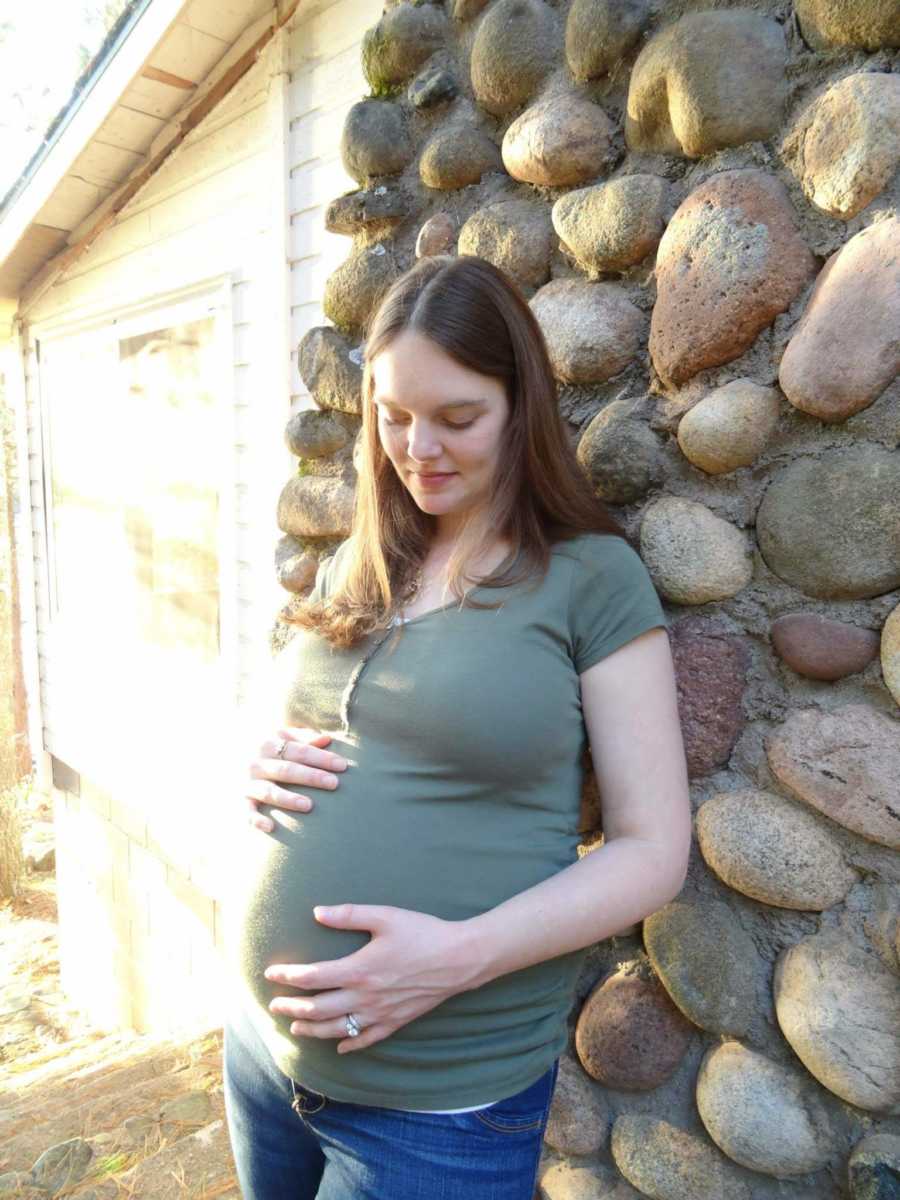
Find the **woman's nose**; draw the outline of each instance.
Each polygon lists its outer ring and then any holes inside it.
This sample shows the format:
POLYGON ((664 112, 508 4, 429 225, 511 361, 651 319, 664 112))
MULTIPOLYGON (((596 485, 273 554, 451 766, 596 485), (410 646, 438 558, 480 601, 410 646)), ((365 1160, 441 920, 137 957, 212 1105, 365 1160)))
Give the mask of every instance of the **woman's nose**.
POLYGON ((407 452, 409 457, 418 461, 427 461, 437 457, 442 453, 442 448, 434 430, 425 423, 413 421, 409 427, 407 443, 407 452))

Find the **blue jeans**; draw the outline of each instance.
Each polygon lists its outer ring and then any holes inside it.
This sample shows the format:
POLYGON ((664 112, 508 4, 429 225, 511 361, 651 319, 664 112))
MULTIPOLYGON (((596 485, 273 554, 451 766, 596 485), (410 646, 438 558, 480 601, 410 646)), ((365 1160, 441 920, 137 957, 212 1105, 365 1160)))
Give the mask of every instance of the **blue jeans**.
POLYGON ((517 1094, 484 1110, 459 1114, 427 1114, 335 1101, 303 1087, 281 1072, 245 1016, 234 1011, 224 1026, 224 1074, 226 1117, 243 1200, 467 1200, 533 1200, 542 1142, 559 1065, 557 1060, 539 1080, 517 1094))

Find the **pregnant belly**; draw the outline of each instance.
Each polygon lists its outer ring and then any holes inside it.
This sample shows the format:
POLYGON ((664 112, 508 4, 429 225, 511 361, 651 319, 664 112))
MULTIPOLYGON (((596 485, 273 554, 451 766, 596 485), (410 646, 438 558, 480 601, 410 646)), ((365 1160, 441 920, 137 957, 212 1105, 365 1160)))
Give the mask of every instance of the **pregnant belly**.
POLYGON ((353 953, 369 941, 368 932, 336 930, 314 920, 313 906, 347 903, 398 906, 452 920, 462 920, 488 909, 554 873, 575 859, 575 840, 559 821, 535 822, 535 815, 489 788, 451 795, 428 788, 384 763, 365 762, 358 749, 346 756, 355 760, 334 792, 316 792, 313 811, 301 815, 261 805, 277 826, 272 834, 249 828, 230 916, 238 968, 244 983, 259 1004, 266 1007, 275 994, 298 994, 298 989, 272 984, 264 978, 265 968, 276 963, 308 963, 334 959, 353 953))
POLYGON ((452 821, 440 804, 425 805, 401 800, 395 787, 379 787, 348 770, 336 792, 316 793, 313 811, 300 815, 267 806, 259 807, 277 823, 271 834, 249 828, 232 915, 238 967, 244 982, 259 1004, 267 1005, 275 994, 298 994, 297 989, 271 984, 262 973, 274 963, 308 963, 334 959, 354 952, 369 941, 368 932, 331 929, 314 920, 313 906, 347 903, 389 905, 427 912, 449 919, 461 919, 492 905, 464 885, 461 874, 474 855, 457 813, 452 821))

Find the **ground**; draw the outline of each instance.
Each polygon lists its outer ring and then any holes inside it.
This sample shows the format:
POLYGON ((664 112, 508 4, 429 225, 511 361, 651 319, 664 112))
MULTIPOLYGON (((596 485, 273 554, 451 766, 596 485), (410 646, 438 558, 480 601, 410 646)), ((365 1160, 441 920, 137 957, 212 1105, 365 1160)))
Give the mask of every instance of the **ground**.
MULTIPOLYGON (((221 1031, 213 1029, 185 1039, 168 1039, 95 1028, 67 1002, 60 988, 55 883, 53 871, 28 873, 16 898, 0 902, 0 1196, 47 1200, 49 1196, 96 1200, 240 1200, 224 1120, 221 1075, 221 1031), (72 1166, 67 1184, 65 1164, 88 1158, 87 1147, 77 1141, 66 1149, 55 1187, 36 1189, 31 1171, 42 1153, 72 1139, 83 1139, 93 1152, 82 1173, 72 1166)), ((52 819, 45 797, 29 797, 21 812, 25 825, 52 819)))

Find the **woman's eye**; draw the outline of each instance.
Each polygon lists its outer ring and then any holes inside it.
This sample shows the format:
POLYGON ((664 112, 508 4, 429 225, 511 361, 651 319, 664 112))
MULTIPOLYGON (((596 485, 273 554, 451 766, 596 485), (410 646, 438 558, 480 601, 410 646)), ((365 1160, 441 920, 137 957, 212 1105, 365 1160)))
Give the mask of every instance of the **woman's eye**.
POLYGON ((449 428, 456 430, 462 430, 467 428, 474 424, 474 418, 463 422, 457 422, 447 421, 446 423, 449 428))

